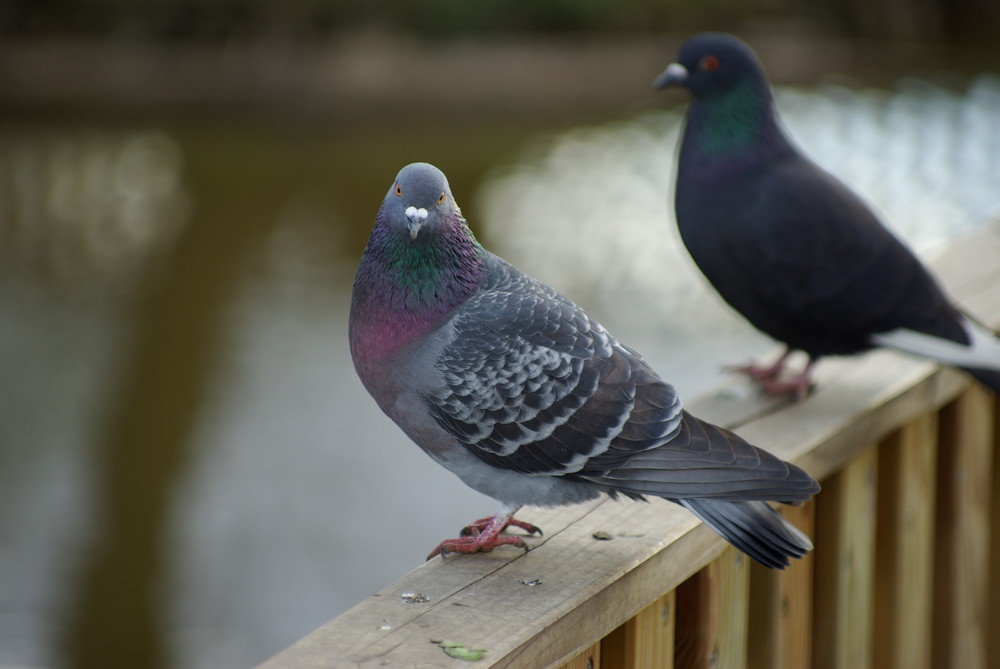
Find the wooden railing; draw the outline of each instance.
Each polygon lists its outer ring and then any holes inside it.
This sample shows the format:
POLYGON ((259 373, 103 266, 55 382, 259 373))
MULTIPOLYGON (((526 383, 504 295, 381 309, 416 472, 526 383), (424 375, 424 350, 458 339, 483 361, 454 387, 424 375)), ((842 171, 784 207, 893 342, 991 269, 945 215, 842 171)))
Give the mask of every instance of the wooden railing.
MULTIPOLYGON (((993 458, 1000 436, 998 399, 963 374, 889 352, 875 352, 859 358, 826 360, 818 367, 818 390, 805 401, 790 405, 721 391, 688 404, 697 416, 735 428, 748 440, 804 467, 823 483, 823 491, 810 503, 783 512, 814 539, 815 551, 782 573, 752 563, 681 508, 659 499, 648 503, 603 501, 558 509, 524 509, 521 515, 547 532, 527 554, 509 550, 428 562, 266 662, 263 669, 357 666, 422 667, 471 665, 447 656, 437 640, 487 652, 470 666, 588 669, 631 667, 910 669, 937 667, 980 669, 1000 666, 1000 576, 991 579, 991 560, 1000 560, 1000 532, 991 532, 994 518, 1000 519, 1000 484, 993 488, 1000 461, 993 458)), ((960 304, 995 327, 1000 325, 1000 228, 995 227, 954 245, 934 266, 960 304)))

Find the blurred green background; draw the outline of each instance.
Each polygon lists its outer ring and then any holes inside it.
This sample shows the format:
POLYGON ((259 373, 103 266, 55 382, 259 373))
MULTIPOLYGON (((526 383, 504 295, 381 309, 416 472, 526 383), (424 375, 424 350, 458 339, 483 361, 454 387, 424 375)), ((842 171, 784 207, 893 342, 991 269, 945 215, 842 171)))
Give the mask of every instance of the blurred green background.
MULTIPOLYGON (((683 106, 683 94, 654 94, 649 85, 687 34, 706 29, 734 31, 752 43, 777 84, 833 83, 855 88, 888 87, 905 75, 925 77, 958 91, 981 73, 1000 71, 1000 3, 983 0, 747 0, 535 0, 357 0, 5 0, 0 15, 0 667, 240 667, 258 663, 421 561, 430 547, 494 506, 430 462, 378 412, 354 377, 344 336, 352 272, 382 196, 401 165, 420 159, 445 169, 464 212, 487 247, 516 250, 518 231, 504 216, 522 204, 516 190, 497 206, 479 195, 576 127, 623 123, 656 109, 683 106)), ((663 141, 662 202, 671 190, 665 171, 673 146, 663 141)), ((715 377, 691 372, 689 393, 705 389, 715 377)), ((588 160, 612 160, 598 150, 588 160)), ((737 347, 723 358, 747 355, 737 347)))

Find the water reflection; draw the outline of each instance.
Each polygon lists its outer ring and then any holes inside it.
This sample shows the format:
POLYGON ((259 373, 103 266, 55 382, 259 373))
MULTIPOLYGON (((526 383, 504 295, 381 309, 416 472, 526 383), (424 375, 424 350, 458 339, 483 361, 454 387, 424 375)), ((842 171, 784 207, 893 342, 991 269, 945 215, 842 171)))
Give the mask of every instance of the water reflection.
MULTIPOLYGON (((348 290, 364 231, 392 174, 407 160, 427 158, 450 170, 447 158, 411 149, 317 178, 336 166, 331 156, 360 156, 371 141, 394 143, 385 133, 348 139, 289 133, 262 141, 257 130, 218 128, 67 132, 41 129, 0 136, 0 187, 3 191, 0 261, 0 351, 6 383, 0 385, 0 546, 0 663, 53 665, 67 615, 75 582, 89 573, 80 567, 94 507, 162 494, 150 512, 162 525, 139 516, 123 521, 116 536, 128 564, 112 563, 114 581, 150 598, 152 622, 162 615, 167 665, 194 667, 252 666, 417 564, 434 543, 495 506, 423 456, 374 406, 355 377, 345 344, 348 290), (102 481, 119 483, 93 493, 91 463, 98 448, 126 462, 102 481), (128 479, 129 465, 147 473, 132 488, 113 477, 128 479)), ((459 169, 453 185, 478 233, 495 250, 584 304, 624 340, 641 350, 690 397, 716 382, 718 363, 771 347, 717 304, 677 243, 668 200, 679 113, 665 112, 569 131, 536 143, 518 159, 499 166, 497 145, 515 146, 534 131, 508 129, 477 145, 455 142, 480 157, 461 163, 497 166, 478 188, 476 169, 459 169)), ((900 231, 924 252, 997 216, 998 199, 992 179, 1000 158, 1000 82, 985 76, 960 95, 914 81, 887 92, 830 87, 778 93, 790 129, 820 162, 862 190, 900 231)))
POLYGON ((127 305, 125 300, 159 254, 169 249, 188 219, 188 198, 182 182, 183 161, 180 149, 168 135, 156 130, 102 132, 8 126, 0 136, 0 301, 0 456, 5 464, 0 470, 0 604, 0 661, 53 665, 60 625, 75 595, 73 588, 93 525, 94 446, 108 419, 112 387, 124 360, 120 350, 127 346, 127 305))
POLYGON ((147 263, 170 247, 189 215, 189 199, 182 182, 183 156, 175 140, 160 130, 129 132, 103 132, 94 130, 80 133, 50 134, 35 130, 0 139, 0 191, 4 194, 0 220, 0 234, 5 242, 0 252, 6 270, 74 294, 111 291, 120 295, 132 292, 147 263))
MULTIPOLYGON (((694 267, 680 242, 673 222, 672 191, 675 147, 682 120, 681 111, 651 113, 629 122, 576 129, 535 147, 521 166, 498 174, 481 189, 480 205, 495 236, 499 252, 519 258, 521 266, 602 313, 605 322, 644 323, 652 329, 679 337, 696 336, 710 325, 739 332, 747 327, 724 305, 694 267)), ((993 177, 1000 169, 1000 76, 983 75, 961 95, 919 80, 901 81, 893 92, 830 85, 808 90, 778 89, 776 99, 786 124, 809 155, 860 192, 884 214, 883 220, 921 254, 931 255, 949 241, 1000 216, 1000 197, 993 177)))

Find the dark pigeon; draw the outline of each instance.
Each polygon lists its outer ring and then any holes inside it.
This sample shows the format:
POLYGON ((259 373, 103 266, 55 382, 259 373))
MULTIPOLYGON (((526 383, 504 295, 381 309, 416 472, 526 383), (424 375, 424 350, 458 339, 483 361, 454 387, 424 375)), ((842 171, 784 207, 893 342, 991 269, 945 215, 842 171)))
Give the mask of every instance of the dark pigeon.
POLYGON ((765 500, 801 504, 820 489, 806 472, 685 411, 673 387, 661 379, 636 352, 624 346, 574 303, 484 249, 476 240, 456 204, 444 174, 432 165, 417 162, 402 169, 385 197, 356 274, 350 314, 350 346, 357 373, 381 409, 430 456, 476 490, 501 501, 503 508, 497 515, 474 522, 460 538, 443 541, 432 554, 483 552, 504 544, 527 548, 521 536, 500 535, 510 525, 535 533, 535 527, 512 518, 520 505, 563 505, 589 500, 604 494, 641 499, 647 495, 663 497, 686 507, 739 549, 766 566, 780 568, 812 548, 809 539, 780 516, 765 500))
POLYGON ((803 396, 810 390, 810 370, 821 356, 857 354, 877 346, 891 347, 964 369, 1000 394, 1000 342, 991 331, 958 310, 914 254, 882 225, 870 208, 849 188, 804 156, 792 143, 780 120, 763 67, 747 44, 728 34, 702 33, 686 40, 677 59, 655 80, 656 87, 682 86, 692 93, 679 154, 675 199, 676 217, 682 239, 695 262, 725 300, 758 329, 786 345, 786 351, 772 366, 738 368, 754 377, 768 393, 803 396), (798 349, 810 357, 806 368, 789 382, 780 377, 788 355, 798 349))

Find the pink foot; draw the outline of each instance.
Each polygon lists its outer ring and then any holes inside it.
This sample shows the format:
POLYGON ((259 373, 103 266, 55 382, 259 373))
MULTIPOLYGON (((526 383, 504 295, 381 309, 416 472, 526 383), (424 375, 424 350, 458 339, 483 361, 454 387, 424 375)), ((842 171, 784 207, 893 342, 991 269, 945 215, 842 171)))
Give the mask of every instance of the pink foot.
MULTIPOLYGON (((477 535, 484 531, 494 519, 492 516, 479 519, 464 528, 460 531, 460 536, 464 537, 477 535)), ((529 534, 541 536, 544 534, 541 529, 529 523, 510 517, 506 524, 502 530, 512 527, 516 527, 525 531, 529 534)))
POLYGON ((812 389, 811 373, 814 362, 811 358, 803 370, 798 374, 787 380, 780 378, 785 370, 786 362, 793 351, 786 349, 776 362, 769 366, 759 366, 752 363, 748 365, 726 367, 727 371, 745 374, 760 387, 765 394, 772 397, 790 397, 796 400, 802 400, 809 394, 812 389))
POLYGON ((725 367, 726 371, 747 375, 754 381, 759 383, 779 377, 784 370, 786 363, 792 352, 790 349, 786 349, 782 354, 772 365, 764 366, 751 363, 747 365, 735 365, 725 367))
POLYGON ((462 530, 462 534, 460 538, 446 540, 440 543, 428 556, 428 560, 439 554, 443 557, 448 553, 465 553, 488 552, 499 545, 510 545, 529 550, 523 539, 518 536, 501 536, 503 530, 512 525, 533 533, 541 534, 541 530, 532 525, 512 518, 515 510, 511 511, 503 511, 494 516, 478 520, 462 530))
POLYGON ((805 370, 791 379, 784 381, 775 378, 758 380, 758 383, 765 394, 772 397, 790 397, 798 401, 804 399, 810 392, 813 386, 810 373, 810 367, 807 366, 805 370))

